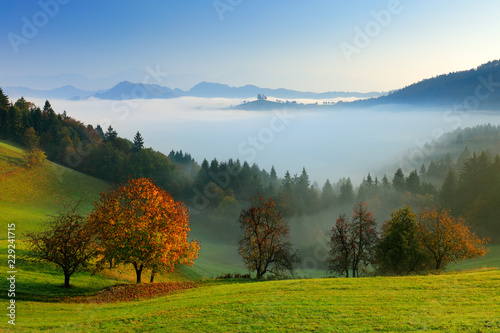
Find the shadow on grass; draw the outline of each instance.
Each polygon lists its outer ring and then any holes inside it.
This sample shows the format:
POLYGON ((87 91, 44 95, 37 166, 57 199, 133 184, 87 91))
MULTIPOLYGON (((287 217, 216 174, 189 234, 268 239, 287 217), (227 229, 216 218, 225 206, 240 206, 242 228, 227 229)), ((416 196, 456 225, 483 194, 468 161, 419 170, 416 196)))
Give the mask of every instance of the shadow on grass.
POLYGON ((0 161, 8 163, 9 165, 26 166, 26 160, 22 157, 16 157, 12 156, 0 155, 0 161))
MULTIPOLYGON (((22 281, 16 281, 16 286, 15 297, 16 301, 50 302, 52 303, 59 302, 64 302, 69 298, 79 296, 91 296, 96 294, 104 288, 96 289, 97 288, 84 287, 73 285, 69 288, 65 288, 63 283, 59 284, 38 282, 23 283, 22 281)), ((8 297, 8 293, 0 293, 0 299, 5 300, 10 300, 12 297, 8 297)))

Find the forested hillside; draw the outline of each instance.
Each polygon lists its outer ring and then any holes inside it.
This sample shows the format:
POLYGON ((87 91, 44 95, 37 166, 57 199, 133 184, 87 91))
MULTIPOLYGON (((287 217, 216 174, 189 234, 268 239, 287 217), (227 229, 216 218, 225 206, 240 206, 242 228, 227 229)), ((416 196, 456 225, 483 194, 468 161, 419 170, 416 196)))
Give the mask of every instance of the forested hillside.
POLYGON ((408 104, 419 105, 453 105, 455 109, 460 110, 492 109, 497 110, 500 102, 500 60, 495 60, 484 64, 474 69, 440 75, 435 77, 423 80, 392 92, 388 95, 377 98, 351 103, 353 105, 408 104))

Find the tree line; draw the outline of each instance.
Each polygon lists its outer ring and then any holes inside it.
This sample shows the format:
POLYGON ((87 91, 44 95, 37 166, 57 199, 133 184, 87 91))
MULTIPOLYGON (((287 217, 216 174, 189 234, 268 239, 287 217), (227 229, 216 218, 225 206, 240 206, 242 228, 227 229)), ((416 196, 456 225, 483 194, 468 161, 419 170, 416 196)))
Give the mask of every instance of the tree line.
MULTIPOLYGON (((28 233, 28 238, 35 257, 55 264, 61 268, 64 274, 64 286, 70 288, 70 278, 75 272, 92 268, 97 271, 123 264, 133 265, 136 275, 136 283, 142 283, 142 273, 146 270, 150 271, 150 283, 154 282, 155 275, 173 271, 176 266, 183 264, 192 265, 197 256, 201 245, 195 240, 189 241, 189 213, 184 203, 174 200, 169 193, 155 185, 149 178, 130 179, 114 189, 101 193, 92 210, 87 216, 77 210, 78 203, 62 211, 51 219, 45 231, 28 233)), ((434 207, 422 209, 417 216, 408 206, 393 212, 383 225, 381 235, 377 230, 376 221, 364 202, 354 204, 352 218, 342 213, 328 233, 329 256, 327 260, 329 272, 337 275, 357 277, 368 274, 370 268, 375 267, 375 274, 404 275, 442 269, 449 263, 484 256, 486 240, 472 232, 464 219, 452 217, 447 209, 434 207)), ((239 222, 243 235, 240 239, 238 250, 245 266, 260 279, 269 273, 282 278, 295 270, 302 260, 299 251, 293 247, 290 237, 290 229, 273 198, 264 199, 260 194, 258 200, 253 200, 250 208, 241 211, 239 222)))
POLYGON ((350 178, 342 178, 334 182, 328 180, 321 186, 311 181, 305 168, 298 174, 292 174, 288 171, 280 178, 273 166, 269 172, 256 165, 231 159, 227 161, 205 160, 199 165, 188 153, 171 151, 168 156, 151 148, 146 148, 141 133, 137 132, 133 140, 123 139, 110 125, 105 131, 99 126, 86 125, 68 116, 65 111, 61 115, 55 112, 48 100, 42 109, 22 98, 11 104, 0 88, 0 139, 8 139, 31 148, 30 164, 34 165, 46 157, 53 161, 107 181, 121 183, 130 177, 137 178, 144 177, 149 178, 172 195, 175 199, 185 201, 193 213, 202 212, 201 216, 212 225, 224 226, 229 232, 238 228, 233 224, 241 209, 249 204, 249 198, 261 194, 265 197, 274 197, 284 217, 298 217, 310 215, 322 210, 345 209, 357 202, 365 202, 371 206, 374 216, 387 216, 395 208, 399 208, 406 204, 414 207, 437 203, 451 209, 454 213, 464 215, 470 220, 474 230, 491 237, 494 242, 499 240, 498 226, 494 217, 498 215, 498 207, 495 203, 500 194, 498 158, 486 151, 475 153, 465 146, 459 153, 457 148, 469 143, 474 148, 485 146, 494 149, 498 148, 499 126, 486 125, 447 134, 441 141, 435 143, 430 155, 437 158, 424 162, 420 168, 406 173, 400 168, 393 173, 380 176, 368 174, 356 188, 350 178), (442 154, 449 149, 451 154, 442 154))
MULTIPOLYGON (((354 205, 352 216, 341 214, 328 233, 328 241, 329 255, 327 259, 328 270, 331 274, 347 277, 356 277, 370 274, 370 269, 377 275, 398 275, 419 274, 433 270, 443 270, 448 263, 484 256, 487 251, 485 247, 487 240, 479 237, 471 231, 465 219, 453 217, 447 209, 435 206, 422 208, 417 214, 408 206, 395 210, 383 224, 381 233, 378 232, 376 221, 368 209, 366 203, 360 202, 354 205)), ((294 250, 290 238, 290 229, 273 199, 263 199, 261 195, 258 200, 254 200, 250 208, 242 211, 239 220, 243 235, 239 243, 239 252, 246 267, 260 278, 269 273, 282 277, 288 273, 294 273, 294 269, 302 262, 298 250, 294 250)))

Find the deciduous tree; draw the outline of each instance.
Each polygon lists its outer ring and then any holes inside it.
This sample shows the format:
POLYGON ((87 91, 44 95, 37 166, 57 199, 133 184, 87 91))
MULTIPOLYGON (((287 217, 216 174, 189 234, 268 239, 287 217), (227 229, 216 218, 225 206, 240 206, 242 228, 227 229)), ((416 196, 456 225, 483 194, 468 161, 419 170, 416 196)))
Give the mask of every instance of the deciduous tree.
POLYGON ((239 253, 242 257, 245 265, 250 271, 256 271, 257 278, 261 278, 268 272, 272 273, 276 275, 281 275, 288 271, 293 274, 293 271, 296 265, 301 262, 298 251, 293 252, 290 237, 290 232, 287 224, 282 218, 275 201, 271 199, 265 200, 259 194, 259 201, 252 200, 254 204, 247 210, 243 210, 239 219, 240 226, 244 233, 243 237, 239 243, 239 253))
POLYGON ((434 207, 422 210, 419 217, 418 228, 418 233, 419 243, 421 246, 433 260, 435 269, 437 270, 442 269, 450 262, 457 262, 461 260, 471 259, 482 256, 487 252, 484 245, 488 242, 485 238, 480 238, 474 233, 470 229, 465 220, 461 217, 453 217, 448 210, 434 207))
POLYGON ((375 246, 378 240, 378 236, 376 230, 376 224, 372 214, 368 212, 365 203, 360 202, 354 205, 352 218, 349 221, 345 216, 340 216, 329 235, 330 239, 329 244, 331 257, 328 259, 330 271, 349 276, 349 269, 353 277, 359 276, 364 271, 373 263, 375 250, 375 246))
POLYGON ((83 270, 89 267, 90 261, 96 255, 96 249, 93 240, 93 236, 87 225, 86 217, 76 210, 78 205, 63 212, 52 218, 46 231, 38 232, 32 232, 27 235, 36 257, 40 259, 54 263, 60 267, 63 271, 65 278, 64 286, 69 289, 71 275, 78 271, 83 270))
POLYGON ((330 249, 329 253, 331 257, 327 259, 329 267, 329 272, 333 273, 337 273, 346 277, 349 277, 349 271, 351 267, 353 243, 351 226, 345 214, 339 216, 335 225, 329 233, 329 244, 330 249))
POLYGON ((26 147, 25 155, 28 167, 30 167, 42 165, 46 158, 45 154, 40 148, 39 150, 39 145, 40 139, 38 135, 35 131, 33 127, 31 127, 25 131, 23 141, 26 147))
POLYGON ((381 238, 376 248, 376 258, 377 270, 381 273, 385 273, 399 275, 405 275, 414 272, 418 272, 424 268, 426 257, 418 242, 418 238, 417 234, 418 228, 418 218, 408 205, 393 212, 390 219, 384 222, 381 238))
POLYGON ((95 208, 89 216, 89 221, 92 231, 95 233, 101 256, 100 267, 111 262, 116 263, 132 264, 136 273, 137 283, 141 283, 141 275, 144 269, 151 269, 152 273, 173 271, 176 265, 181 264, 193 265, 193 261, 198 257, 199 244, 195 240, 188 242, 189 226, 189 213, 183 202, 175 202, 167 192, 156 186, 147 178, 132 179, 115 189, 101 194, 100 201, 95 203, 95 208))

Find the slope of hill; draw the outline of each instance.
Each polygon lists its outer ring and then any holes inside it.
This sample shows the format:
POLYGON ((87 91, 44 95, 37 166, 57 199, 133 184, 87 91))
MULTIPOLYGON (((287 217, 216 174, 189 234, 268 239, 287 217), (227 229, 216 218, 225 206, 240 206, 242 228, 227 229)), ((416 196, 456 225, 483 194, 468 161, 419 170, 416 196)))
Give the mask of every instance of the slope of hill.
POLYGON ((449 105, 450 107, 454 105, 456 109, 474 110, 475 109, 496 109, 500 108, 500 60, 495 60, 479 66, 474 69, 440 75, 432 78, 426 79, 390 93, 389 95, 367 100, 352 102, 350 106, 367 106, 389 104, 430 105, 449 105))
POLYGON ((19 313, 19 318, 27 318, 28 313, 30 321, 20 319, 16 328, 28 331, 48 330, 59 331, 73 330, 91 332, 100 331, 217 332, 286 332, 317 331, 321 332, 422 331, 456 332, 461 331, 499 332, 500 327, 500 304, 498 294, 500 286, 500 270, 486 270, 457 274, 385 278, 292 280, 248 283, 231 283, 203 284, 197 288, 147 300, 142 301, 97 304, 81 303, 46 303, 23 301, 19 313))
MULTIPOLYGON (((15 223, 18 239, 28 231, 37 230, 49 214, 57 213, 63 206, 65 201, 73 203, 85 195, 80 207, 85 211, 91 211, 94 200, 98 198, 99 193, 104 191, 109 186, 106 182, 45 160, 44 166, 33 168, 27 168, 24 161, 24 151, 4 141, 0 141, 0 224, 4 226, 9 223, 15 223)), ((6 239, 6 233, 0 235, 0 239, 6 239)))

